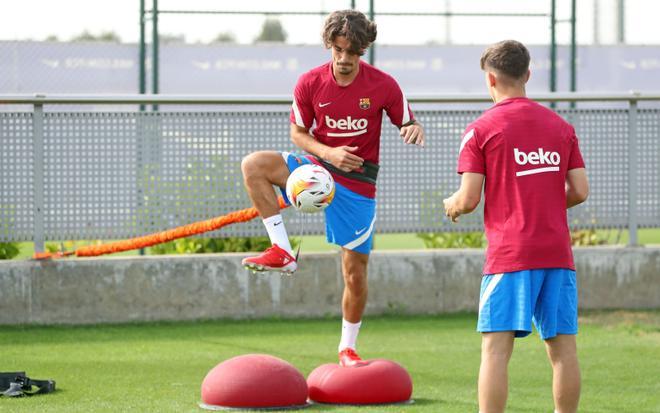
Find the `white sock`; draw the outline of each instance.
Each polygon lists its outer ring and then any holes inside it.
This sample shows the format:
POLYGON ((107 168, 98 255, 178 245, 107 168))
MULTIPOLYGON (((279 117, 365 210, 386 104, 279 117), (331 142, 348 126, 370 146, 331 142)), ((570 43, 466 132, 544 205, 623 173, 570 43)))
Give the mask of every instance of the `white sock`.
POLYGON ((265 226, 269 237, 272 244, 276 244, 283 249, 293 256, 293 251, 289 241, 287 232, 281 215, 278 214, 273 216, 263 219, 264 226, 265 226))
POLYGON ((341 351, 346 348, 356 349, 356 344, 357 338, 361 324, 361 321, 357 323, 352 323, 344 319, 342 321, 342 331, 340 343, 337 351, 341 351))

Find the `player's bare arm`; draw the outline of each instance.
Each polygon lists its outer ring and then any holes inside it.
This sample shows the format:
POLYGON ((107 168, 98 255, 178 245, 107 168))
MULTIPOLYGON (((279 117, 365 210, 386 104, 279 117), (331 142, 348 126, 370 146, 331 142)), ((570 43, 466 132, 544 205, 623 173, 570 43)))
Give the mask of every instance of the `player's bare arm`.
POLYGON ((403 139, 404 143, 409 144, 415 144, 419 146, 424 146, 425 133, 421 124, 416 120, 411 124, 407 125, 400 128, 400 135, 403 139))
POLYGON ((291 138, 294 144, 307 152, 325 160, 329 162, 336 167, 344 171, 349 172, 362 167, 364 159, 352 153, 359 148, 356 146, 350 146, 330 147, 319 142, 310 134, 308 129, 299 126, 295 124, 291 124, 290 131, 291 138))
POLYGON ((485 176, 483 174, 466 172, 462 174, 461 186, 458 191, 448 198, 443 200, 446 216, 451 218, 452 222, 457 222, 459 216, 472 212, 478 205, 481 199, 482 188, 485 176))
POLYGON ((589 193, 589 186, 585 168, 576 168, 568 171, 566 179, 566 207, 567 209, 580 204, 587 200, 589 193))

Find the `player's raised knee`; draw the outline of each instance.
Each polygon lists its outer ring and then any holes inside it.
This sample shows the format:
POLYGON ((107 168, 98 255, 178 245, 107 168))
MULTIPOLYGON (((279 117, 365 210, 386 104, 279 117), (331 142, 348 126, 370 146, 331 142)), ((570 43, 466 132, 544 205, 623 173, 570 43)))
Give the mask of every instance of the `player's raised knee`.
POLYGON ((245 181, 249 181, 256 178, 257 179, 266 176, 267 172, 273 169, 272 162, 273 157, 271 152, 263 151, 256 152, 253 152, 244 157, 241 163, 241 169, 245 181))
POLYGON ((254 152, 249 154, 242 159, 241 166, 241 170, 243 174, 246 178, 250 175, 254 174, 258 169, 257 165, 258 163, 259 152, 254 152))

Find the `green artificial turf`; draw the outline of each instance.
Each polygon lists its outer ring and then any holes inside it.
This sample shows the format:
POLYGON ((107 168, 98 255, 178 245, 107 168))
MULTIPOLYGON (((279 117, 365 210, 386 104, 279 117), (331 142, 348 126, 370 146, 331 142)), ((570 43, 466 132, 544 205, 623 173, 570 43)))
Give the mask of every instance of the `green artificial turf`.
MULTIPOLYGON (((238 355, 253 353, 271 354, 292 363, 306 376, 318 365, 336 361, 336 348, 339 337, 340 320, 328 319, 218 321, 65 327, 16 327, 0 326, 0 371, 25 370, 31 378, 57 380, 58 391, 52 394, 19 399, 0 398, 0 412, 199 412, 200 386, 205 374, 219 362, 238 355)), ((313 406, 303 411, 410 412, 477 412, 476 385, 480 353, 480 335, 474 331, 476 314, 417 317, 395 316, 366 318, 359 338, 359 351, 364 358, 388 358, 408 368, 414 382, 413 405, 387 407, 347 407, 313 406)), ((583 388, 580 413, 660 412, 660 311, 643 312, 602 312, 582 314, 578 341, 583 377, 583 388)), ((535 334, 524 339, 518 339, 511 363, 508 412, 552 412, 551 372, 542 343, 535 334)))

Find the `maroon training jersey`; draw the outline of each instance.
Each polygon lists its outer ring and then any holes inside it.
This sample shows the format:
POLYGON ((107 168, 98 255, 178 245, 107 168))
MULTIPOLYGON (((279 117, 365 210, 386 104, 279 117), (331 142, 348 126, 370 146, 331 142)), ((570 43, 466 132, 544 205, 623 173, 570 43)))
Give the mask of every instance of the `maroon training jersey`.
MULTIPOLYGON (((298 126, 310 129, 315 125, 312 134, 318 141, 330 147, 349 146, 358 146, 357 150, 353 153, 367 161, 378 164, 379 160, 380 137, 383 111, 386 111, 392 123, 398 127, 414 119, 408 103, 396 81, 389 75, 360 60, 358 74, 351 84, 342 87, 337 84, 332 71, 332 63, 327 63, 301 75, 295 88, 290 120, 298 126)), ((374 199, 376 190, 374 185, 333 174, 335 180, 355 192, 374 199)))
POLYGON ((458 173, 473 172, 485 175, 484 195, 485 199, 484 222, 488 245, 483 273, 488 274, 543 268, 562 268, 575 269, 571 247, 569 227, 567 222, 565 184, 568 170, 584 167, 574 128, 551 110, 533 101, 523 97, 507 99, 498 103, 467 127, 460 146, 458 173))

